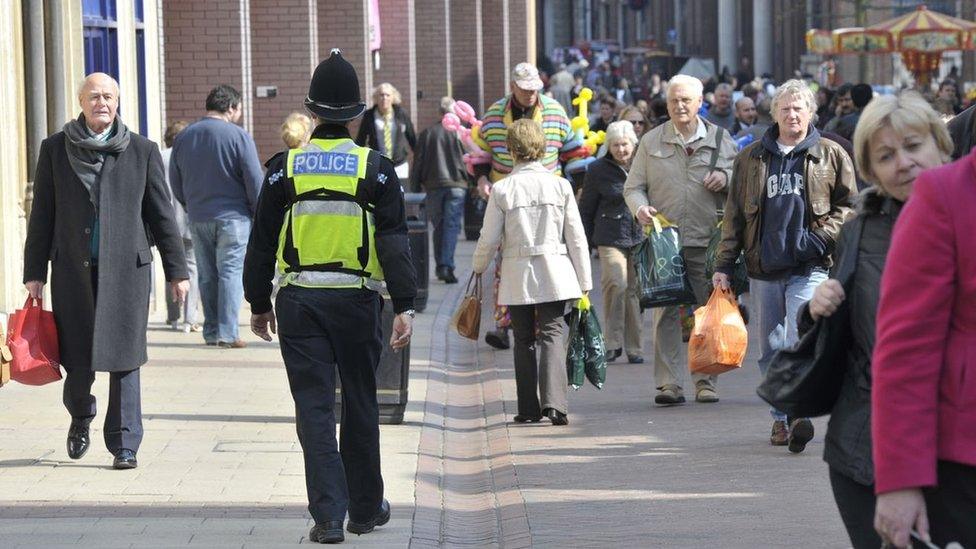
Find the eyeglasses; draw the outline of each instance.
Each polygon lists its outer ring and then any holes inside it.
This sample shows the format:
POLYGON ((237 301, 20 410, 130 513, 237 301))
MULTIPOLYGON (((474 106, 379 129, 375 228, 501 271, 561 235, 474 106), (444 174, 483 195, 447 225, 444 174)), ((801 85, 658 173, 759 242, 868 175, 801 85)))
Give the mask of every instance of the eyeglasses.
POLYGON ((630 122, 635 125, 640 124, 640 125, 644 125, 646 123, 642 120, 628 120, 628 122, 630 122))

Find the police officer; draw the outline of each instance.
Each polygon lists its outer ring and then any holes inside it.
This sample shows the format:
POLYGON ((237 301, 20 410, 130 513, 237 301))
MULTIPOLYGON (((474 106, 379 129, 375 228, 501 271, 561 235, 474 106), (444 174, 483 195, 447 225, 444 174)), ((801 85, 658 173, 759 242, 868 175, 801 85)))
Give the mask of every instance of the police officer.
POLYGON ((244 274, 245 296, 252 309, 251 331, 269 342, 277 328, 291 392, 295 402, 298 435, 304 454, 309 511, 316 522, 309 535, 311 542, 338 543, 344 540, 343 519, 349 513, 348 532, 364 535, 390 519, 390 505, 383 497, 375 374, 382 348, 380 314, 383 302, 378 291, 386 284, 395 314, 390 344, 395 352, 405 347, 411 338, 416 276, 410 255, 402 189, 391 161, 373 150, 355 145, 345 124, 361 116, 366 108, 361 99, 357 73, 335 48, 313 73, 305 106, 319 121, 308 146, 281 153, 269 161, 245 259, 244 274), (343 418, 339 446, 336 441, 334 407, 336 365, 342 382, 343 418), (281 287, 272 312, 272 281, 277 264, 281 287))

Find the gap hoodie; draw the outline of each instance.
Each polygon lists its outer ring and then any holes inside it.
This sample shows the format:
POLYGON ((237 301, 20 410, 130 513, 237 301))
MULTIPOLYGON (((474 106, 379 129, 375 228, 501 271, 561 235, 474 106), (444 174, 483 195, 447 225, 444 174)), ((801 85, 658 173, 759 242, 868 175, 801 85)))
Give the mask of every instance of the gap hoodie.
POLYGON ((823 239, 808 229, 809 223, 804 168, 807 151, 820 140, 820 133, 811 125, 806 138, 786 154, 777 141, 780 129, 775 124, 763 135, 762 146, 771 154, 764 185, 762 227, 760 243, 760 263, 764 272, 772 274, 777 273, 784 275, 802 275, 808 272, 810 262, 819 260, 827 251, 827 244, 823 239))

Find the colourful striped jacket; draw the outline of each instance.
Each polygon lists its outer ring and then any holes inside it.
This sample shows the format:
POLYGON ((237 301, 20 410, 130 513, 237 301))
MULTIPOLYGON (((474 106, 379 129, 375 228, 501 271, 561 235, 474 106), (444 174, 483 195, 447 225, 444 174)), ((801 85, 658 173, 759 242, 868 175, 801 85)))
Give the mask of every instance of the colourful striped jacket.
MULTIPOLYGON (((491 171, 489 177, 490 181, 494 182, 507 176, 513 169, 513 160, 506 146, 507 127, 513 123, 510 105, 511 95, 497 101, 488 108, 482 120, 483 124, 479 133, 474 141, 480 147, 491 154, 491 171)), ((533 112, 533 119, 542 125, 547 141, 546 155, 540 161, 543 165, 557 175, 561 174, 559 163, 560 155, 578 149, 582 144, 571 130, 570 122, 563 107, 556 100, 540 94, 538 102, 533 112)))

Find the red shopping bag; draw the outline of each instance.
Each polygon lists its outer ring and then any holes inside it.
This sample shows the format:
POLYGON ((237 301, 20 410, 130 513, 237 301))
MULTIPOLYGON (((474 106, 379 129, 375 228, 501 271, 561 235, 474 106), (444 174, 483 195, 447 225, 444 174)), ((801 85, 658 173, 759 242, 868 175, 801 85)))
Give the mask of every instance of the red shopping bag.
POLYGON ((7 345, 12 355, 10 370, 11 379, 27 385, 43 385, 61 379, 57 331, 53 313, 42 308, 42 300, 28 297, 23 309, 16 311, 10 318, 7 345))

